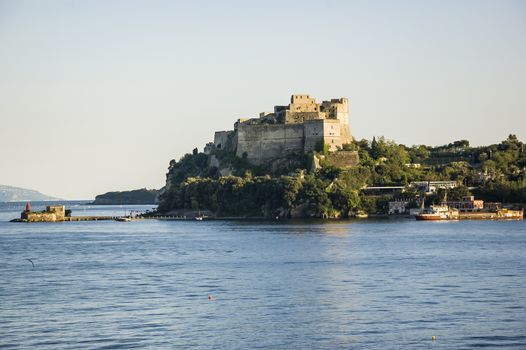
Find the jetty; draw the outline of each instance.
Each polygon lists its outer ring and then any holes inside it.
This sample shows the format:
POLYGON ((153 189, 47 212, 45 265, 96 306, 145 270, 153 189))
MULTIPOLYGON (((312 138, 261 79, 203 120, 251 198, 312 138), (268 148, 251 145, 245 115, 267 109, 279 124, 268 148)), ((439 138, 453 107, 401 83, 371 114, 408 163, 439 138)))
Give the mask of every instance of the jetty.
POLYGON ((168 221, 183 220, 197 220, 210 219, 210 216, 199 214, 201 215, 160 215, 116 216, 71 216, 71 210, 67 210, 64 205, 53 205, 47 206, 45 210, 41 211, 32 211, 29 201, 25 206, 25 210, 21 212, 20 218, 13 219, 11 222, 69 222, 92 221, 109 221, 111 220, 124 222, 148 220, 164 220, 168 221))
POLYGON ((121 217, 111 216, 77 216, 73 217, 65 217, 63 221, 69 222, 74 221, 94 221, 113 220, 117 220, 121 217))
POLYGON ((65 206, 61 205, 53 205, 47 206, 45 210, 41 211, 32 211, 31 209, 30 202, 26 203, 25 210, 21 212, 20 218, 11 220, 11 222, 64 222, 87 221, 119 220, 122 216, 71 216, 71 210, 66 210, 65 206))

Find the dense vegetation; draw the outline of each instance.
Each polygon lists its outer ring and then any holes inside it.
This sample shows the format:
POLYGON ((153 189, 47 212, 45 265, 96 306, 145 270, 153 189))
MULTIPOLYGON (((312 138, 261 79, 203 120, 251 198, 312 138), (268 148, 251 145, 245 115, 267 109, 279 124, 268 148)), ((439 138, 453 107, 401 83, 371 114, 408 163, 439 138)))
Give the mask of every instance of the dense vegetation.
POLYGON ((159 190, 149 190, 144 188, 136 190, 118 192, 109 192, 96 196, 95 201, 91 204, 100 205, 105 205, 140 204, 153 204, 157 203, 157 198, 159 194, 159 190))
MULTIPOLYGON (((216 151, 209 155, 196 151, 186 155, 177 162, 172 159, 167 176, 167 186, 161 197, 159 211, 166 212, 175 209, 211 210, 220 216, 309 217, 346 217, 350 212, 365 211, 369 213, 384 213, 391 196, 375 196, 362 191, 365 186, 408 186, 401 196, 415 198, 422 195, 409 186, 412 181, 453 180, 459 182, 459 187, 449 192, 447 198, 454 199, 472 193, 485 200, 519 203, 526 203, 526 146, 511 134, 507 139, 498 144, 480 147, 470 147, 469 142, 462 140, 438 147, 432 147, 421 145, 408 147, 380 137, 371 141, 360 140, 344 146, 344 150, 358 151, 360 158, 360 165, 349 169, 340 169, 320 162, 322 167, 310 172, 312 155, 290 155, 261 167, 252 166, 245 157, 239 158, 230 153, 216 151)), ((443 193, 439 192, 430 199, 438 202, 443 193)), ((326 152, 323 146, 319 148, 320 153, 326 152)))

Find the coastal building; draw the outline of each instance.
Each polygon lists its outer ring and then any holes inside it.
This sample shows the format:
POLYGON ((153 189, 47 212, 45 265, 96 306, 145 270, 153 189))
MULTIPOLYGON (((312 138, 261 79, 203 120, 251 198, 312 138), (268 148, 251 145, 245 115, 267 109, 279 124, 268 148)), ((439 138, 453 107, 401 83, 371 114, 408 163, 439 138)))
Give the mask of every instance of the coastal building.
POLYGON ((404 192, 405 188, 405 186, 367 186, 362 189, 362 191, 368 195, 393 195, 404 192))
MULTIPOLYGON (((439 189, 451 189, 457 187, 458 183, 455 181, 414 181, 409 184, 410 187, 419 191, 424 192, 428 194, 435 193, 439 189)), ((363 191, 369 194, 384 195, 400 193, 406 191, 406 186, 369 186, 363 189, 363 191)))
POLYGON ((21 220, 32 222, 60 222, 65 220, 66 214, 65 206, 59 205, 51 205, 46 207, 46 210, 39 212, 35 212, 31 211, 31 207, 27 202, 25 210, 21 214, 21 220))
POLYGON ((405 214, 414 215, 422 210, 418 203, 422 204, 420 199, 416 198, 403 198, 392 201, 388 201, 388 215, 392 215, 405 214))
POLYGON ((407 208, 409 203, 409 201, 405 200, 397 200, 395 201, 389 201, 388 204, 388 215, 392 215, 403 214, 407 212, 407 208))
POLYGON ((442 203, 442 205, 446 205, 450 208, 454 208, 459 210, 460 211, 478 211, 484 209, 484 201, 475 199, 474 196, 467 196, 462 198, 462 200, 458 201, 447 201, 442 203))
MULTIPOLYGON (((273 112, 261 112, 257 118, 239 119, 234 125, 234 130, 224 131, 217 131, 214 136, 213 148, 209 143, 205 148, 205 153, 211 153, 215 149, 234 152, 239 157, 244 157, 254 164, 261 164, 271 159, 280 158, 289 153, 298 152, 308 153, 314 151, 325 144, 331 152, 342 149, 344 144, 352 143, 352 137, 349 124, 348 98, 333 99, 319 103, 308 95, 292 95, 289 105, 275 106, 273 112)), ((353 155, 346 155, 350 163, 357 163, 357 153, 352 151, 353 155)))
POLYGON ((422 167, 421 163, 406 163, 405 166, 409 168, 418 169, 420 169, 422 167))
POLYGON ((416 181, 411 183, 411 186, 427 193, 434 193, 439 189, 452 189, 457 187, 458 183, 455 181, 416 181))
POLYGON ((502 209, 502 207, 503 207, 501 202, 484 202, 484 209, 489 210, 495 210, 502 209))

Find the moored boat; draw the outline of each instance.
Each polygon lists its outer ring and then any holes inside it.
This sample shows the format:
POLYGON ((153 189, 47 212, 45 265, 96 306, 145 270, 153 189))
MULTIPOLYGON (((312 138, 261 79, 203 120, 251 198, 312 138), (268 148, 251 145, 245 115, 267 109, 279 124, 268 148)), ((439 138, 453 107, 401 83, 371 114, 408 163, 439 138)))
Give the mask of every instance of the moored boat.
POLYGON ((360 210, 354 214, 353 217, 362 219, 367 218, 368 218, 368 213, 367 213, 364 211, 360 210))
POLYGON ((454 220, 458 219, 458 210, 451 209, 447 206, 431 206, 429 209, 425 209, 415 216, 416 220, 436 221, 439 220, 454 220))
POLYGON ((422 213, 415 215, 416 220, 427 220, 431 221, 438 220, 445 220, 439 213, 431 212, 422 212, 422 213))
POLYGON ((503 209, 472 211, 466 211, 460 212, 454 208, 449 208, 446 206, 432 206, 428 209, 425 209, 415 216, 416 220, 524 220, 524 210, 503 209))
POLYGON ((524 209, 518 210, 514 210, 503 208, 505 209, 498 209, 496 212, 498 220, 499 219, 515 219, 520 220, 524 219, 524 209))

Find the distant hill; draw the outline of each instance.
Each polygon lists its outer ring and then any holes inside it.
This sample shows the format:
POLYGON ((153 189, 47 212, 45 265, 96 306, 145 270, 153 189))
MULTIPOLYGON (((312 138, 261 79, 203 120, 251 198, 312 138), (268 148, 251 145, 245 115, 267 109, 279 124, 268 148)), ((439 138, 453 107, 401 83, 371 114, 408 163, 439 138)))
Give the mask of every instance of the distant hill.
POLYGON ((60 198, 52 197, 41 193, 35 190, 15 187, 4 185, 0 185, 0 202, 6 202, 29 201, 47 201, 60 200, 60 198))
POLYGON ((133 204, 157 204, 158 200, 157 198, 160 191, 155 189, 149 190, 145 188, 137 190, 109 192, 96 196, 95 201, 91 204, 98 205, 110 205, 133 204))

